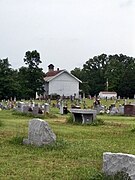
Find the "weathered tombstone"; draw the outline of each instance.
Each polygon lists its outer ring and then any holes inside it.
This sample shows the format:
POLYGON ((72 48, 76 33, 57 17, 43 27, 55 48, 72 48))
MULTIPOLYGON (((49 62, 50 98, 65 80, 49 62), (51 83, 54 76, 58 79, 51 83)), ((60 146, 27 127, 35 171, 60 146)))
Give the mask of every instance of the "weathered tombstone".
POLYGON ((123 172, 122 171, 128 174, 132 180, 135 180, 135 155, 130 154, 116 153, 107 152, 103 153, 103 172, 107 175, 114 175, 119 172, 123 172))
POLYGON ((29 107, 28 105, 24 105, 23 108, 23 113, 28 113, 29 107))
POLYGON ((118 114, 124 115, 124 106, 119 106, 118 110, 118 114))
POLYGON ((46 121, 39 119, 33 119, 29 121, 28 139, 24 139, 23 142, 23 143, 28 145, 29 144, 39 146, 50 144, 56 141, 56 136, 51 129, 46 121))
POLYGON ((38 105, 37 107, 36 105, 34 108, 33 106, 33 111, 32 112, 34 115, 38 115, 39 109, 38 105))
POLYGON ((110 115, 114 115, 118 113, 118 111, 117 107, 112 107, 110 111, 110 115))
POLYGON ((18 101, 16 110, 22 112, 23 112, 23 106, 26 104, 23 102, 19 102, 18 101))

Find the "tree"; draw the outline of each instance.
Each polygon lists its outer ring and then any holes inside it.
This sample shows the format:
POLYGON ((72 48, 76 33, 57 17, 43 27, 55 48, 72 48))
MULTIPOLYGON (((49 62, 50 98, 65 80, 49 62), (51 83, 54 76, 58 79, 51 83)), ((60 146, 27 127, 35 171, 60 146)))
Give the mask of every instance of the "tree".
POLYGON ((130 97, 130 98, 134 96, 135 92, 135 60, 133 57, 129 57, 125 55, 121 54, 119 55, 115 54, 117 55, 110 55, 109 58, 109 63, 106 72, 106 76, 108 77, 109 85, 109 90, 111 90, 115 91, 122 97, 130 97))
POLYGON ((86 88, 81 86, 82 89, 83 87, 83 91, 88 93, 92 95, 92 96, 96 94, 97 96, 100 91, 110 90, 108 91, 116 91, 119 96, 124 97, 128 97, 133 98, 135 93, 135 58, 126 56, 122 54, 118 55, 117 54, 108 56, 105 54, 101 54, 101 55, 91 58, 83 65, 83 69, 76 68, 71 72, 76 76, 80 78, 83 82, 88 82, 84 85, 87 85, 86 88), (107 80, 108 82, 108 88, 107 85, 107 80))
POLYGON ((89 94, 93 95, 91 96, 97 95, 100 91, 105 89, 106 87, 106 79, 107 79, 105 75, 106 70, 108 63, 108 58, 106 54, 102 54, 98 56, 93 56, 95 57, 91 58, 87 61, 86 62, 83 66, 83 70, 82 71, 84 72, 85 76, 85 81, 88 82, 89 90, 89 94))
POLYGON ((44 74, 42 68, 39 68, 39 64, 41 63, 40 56, 40 54, 35 50, 31 52, 29 51, 26 52, 24 60, 25 64, 29 66, 27 67, 21 67, 19 70, 19 79, 22 89, 23 93, 23 97, 28 99, 29 98, 35 98, 36 92, 40 93, 38 94, 43 94, 44 90, 44 74))
POLYGON ((0 85, 1 83, 0 90, 0 99, 8 99, 12 97, 14 97, 18 95, 18 90, 19 84, 17 80, 18 73, 17 70, 14 70, 12 69, 10 64, 9 63, 8 58, 4 59, 0 59, 0 85))
POLYGON ((38 67, 41 62, 42 64, 42 61, 40 59, 40 54, 35 50, 31 52, 29 51, 26 52, 24 60, 25 64, 29 66, 28 67, 33 69, 34 68, 40 68, 38 67))

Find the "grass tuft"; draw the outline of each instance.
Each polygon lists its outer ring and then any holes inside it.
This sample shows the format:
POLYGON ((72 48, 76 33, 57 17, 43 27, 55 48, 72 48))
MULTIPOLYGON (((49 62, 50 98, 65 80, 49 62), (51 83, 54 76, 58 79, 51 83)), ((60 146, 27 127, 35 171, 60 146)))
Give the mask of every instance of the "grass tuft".
POLYGON ((67 148, 68 144, 68 142, 62 139, 58 139, 57 141, 56 139, 56 142, 48 145, 42 146, 46 149, 45 150, 49 151, 47 150, 51 151, 56 150, 61 150, 67 148))
POLYGON ((9 143, 13 144, 14 145, 23 145, 23 138, 25 138, 20 136, 17 136, 13 137, 10 141, 9 139, 9 143))

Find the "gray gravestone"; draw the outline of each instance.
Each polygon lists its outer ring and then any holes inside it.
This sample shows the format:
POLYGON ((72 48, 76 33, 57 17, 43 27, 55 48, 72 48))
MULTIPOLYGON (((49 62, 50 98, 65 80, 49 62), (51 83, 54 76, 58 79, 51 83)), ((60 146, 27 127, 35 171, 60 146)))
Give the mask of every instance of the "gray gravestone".
POLYGON ((29 121, 29 126, 28 139, 24 139, 23 142, 23 143, 28 145, 29 144, 33 145, 40 146, 48 144, 50 144, 56 141, 56 136, 51 129, 48 124, 48 123, 43 120, 39 119, 33 119, 29 121))
POLYGON ((32 112, 34 115, 38 115, 39 109, 38 105, 37 107, 36 105, 34 108, 33 106, 33 111, 32 112))
POLYGON ((24 105, 23 108, 23 113, 28 113, 29 107, 28 105, 24 105))
POLYGON ((118 172, 124 171, 122 172, 128 173, 128 174, 132 180, 135 180, 135 155, 130 154, 116 153, 107 152, 103 153, 103 172, 107 175, 114 175, 118 172))

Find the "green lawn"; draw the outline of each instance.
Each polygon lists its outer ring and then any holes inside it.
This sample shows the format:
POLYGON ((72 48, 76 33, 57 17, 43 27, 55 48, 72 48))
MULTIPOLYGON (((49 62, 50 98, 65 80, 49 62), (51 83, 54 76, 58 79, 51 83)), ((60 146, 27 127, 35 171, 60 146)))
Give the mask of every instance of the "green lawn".
POLYGON ((0 111, 0 179, 4 180, 5 179, 29 179, 42 180, 46 179, 49 180, 53 179, 68 180, 83 180, 92 179, 93 175, 102 171, 102 160, 103 152, 119 152, 126 153, 135 154, 135 117, 115 116, 101 115, 97 118, 104 120, 105 124, 97 126, 79 125, 66 124, 66 116, 59 115, 57 119, 51 119, 47 118, 46 120, 50 125, 57 137, 57 143, 52 147, 40 148, 29 146, 25 146, 15 140, 19 139, 23 137, 27 137, 28 129, 28 121, 32 118, 17 115, 13 115, 11 111, 0 111))

